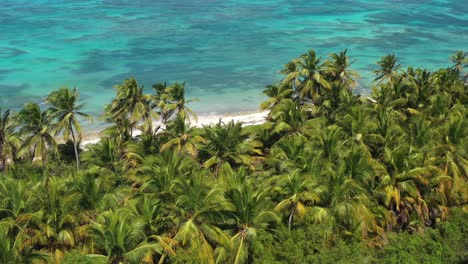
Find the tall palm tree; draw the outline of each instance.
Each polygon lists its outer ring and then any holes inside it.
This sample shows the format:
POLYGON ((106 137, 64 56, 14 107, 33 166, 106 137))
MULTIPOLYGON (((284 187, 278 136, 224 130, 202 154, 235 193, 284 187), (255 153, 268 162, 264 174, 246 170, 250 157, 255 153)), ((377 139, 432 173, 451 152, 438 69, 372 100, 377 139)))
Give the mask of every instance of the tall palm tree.
POLYGON ((47 97, 46 102, 51 106, 48 110, 53 120, 54 118, 57 122, 55 129, 56 131, 56 135, 63 133, 63 137, 65 141, 70 140, 70 135, 73 142, 75 154, 77 171, 78 169, 79 171, 80 163, 78 148, 78 141, 81 140, 82 134, 82 129, 78 118, 81 117, 92 120, 91 116, 80 111, 85 104, 78 104, 79 94, 75 87, 73 90, 66 88, 62 88, 53 92, 47 97))
POLYGON ((187 119, 190 123, 190 116, 196 120, 197 118, 196 114, 189 108, 187 106, 188 103, 193 102, 199 99, 185 99, 185 83, 175 83, 169 86, 168 86, 166 90, 165 99, 170 103, 165 106, 170 110, 173 109, 177 111, 176 113, 182 117, 182 118, 187 119))
POLYGON ((318 58, 315 51, 312 49, 298 58, 292 61, 295 67, 291 67, 292 71, 289 72, 285 79, 286 82, 294 81, 293 87, 296 87, 296 93, 301 104, 306 100, 312 100, 316 104, 320 104, 320 97, 324 91, 330 89, 330 84, 326 79, 323 64, 320 64, 320 58, 318 58))
POLYGON ((268 85, 267 84, 266 89, 262 92, 269 97, 269 99, 261 104, 260 108, 263 110, 270 110, 276 106, 278 104, 284 99, 292 99, 292 93, 293 91, 291 87, 290 83, 279 83, 281 84, 272 85, 268 85))
POLYGON ((327 60, 324 64, 326 68, 328 73, 332 77, 330 81, 337 82, 341 84, 345 88, 349 91, 357 85, 356 79, 359 78, 359 74, 355 71, 351 70, 350 67, 355 61, 351 61, 347 55, 347 49, 338 53, 333 53, 329 55, 331 60, 327 60))
POLYGON ((157 118, 157 114, 151 109, 151 96, 147 94, 144 94, 144 88, 138 84, 135 78, 131 78, 126 80, 125 80, 123 84, 115 86, 116 92, 116 97, 111 104, 106 107, 106 111, 107 117, 118 125, 128 127, 127 135, 122 135, 127 138, 132 137, 135 127, 142 121, 145 127, 145 132, 153 133, 152 125, 153 121, 157 118))
POLYGON ((382 59, 376 63, 380 66, 380 69, 374 71, 374 72, 377 76, 374 80, 375 82, 376 80, 378 84, 385 80, 389 83, 393 84, 398 74, 398 70, 402 67, 398 64, 395 54, 390 54, 392 55, 387 55, 383 57, 380 58, 382 59))
POLYGON ((201 150, 201 155, 204 160, 203 165, 207 168, 215 167, 215 173, 225 161, 233 165, 245 165, 251 167, 253 162, 252 155, 261 155, 261 142, 253 139, 249 139, 249 135, 244 132, 242 127, 242 123, 231 121, 226 124, 222 123, 221 121, 213 127, 205 126, 203 130, 203 137, 208 141, 201 150))
POLYGON ((0 170, 7 170, 8 161, 13 162, 14 155, 14 151, 18 148, 20 142, 18 138, 15 133, 15 129, 16 125, 11 115, 11 111, 6 109, 4 113, 0 107, 0 159, 1 163, 0 166, 0 170))
POLYGON ((464 68, 468 67, 468 58, 466 57, 466 53, 463 51, 457 51, 455 54, 450 57, 451 61, 455 64, 451 67, 455 69, 459 74, 463 72, 464 70, 464 68))
POLYGON ((286 175, 281 175, 277 184, 277 191, 281 197, 281 201, 277 204, 275 208, 276 210, 286 212, 287 216, 288 229, 291 230, 293 222, 296 217, 301 217, 305 215, 307 210, 306 205, 307 203, 312 202, 319 201, 319 196, 313 192, 309 190, 310 181, 308 176, 300 173, 300 170, 296 170, 291 173, 286 175))
POLYGON ((41 157, 43 166, 44 168, 47 162, 48 152, 49 149, 57 153, 57 144, 52 133, 53 129, 51 119, 47 112, 41 110, 38 104, 34 103, 27 103, 18 115, 18 119, 20 127, 19 130, 20 135, 24 136, 24 140, 19 152, 19 155, 23 155, 31 153, 36 158, 41 157))
POLYGON ((204 138, 198 135, 194 135, 193 131, 185 121, 185 118, 178 114, 176 117, 167 124, 167 130, 162 134, 168 135, 169 137, 168 141, 164 143, 161 147, 161 151, 164 151, 168 149, 175 148, 178 153, 188 154, 194 158, 198 155, 197 144, 203 143, 205 142, 204 138))

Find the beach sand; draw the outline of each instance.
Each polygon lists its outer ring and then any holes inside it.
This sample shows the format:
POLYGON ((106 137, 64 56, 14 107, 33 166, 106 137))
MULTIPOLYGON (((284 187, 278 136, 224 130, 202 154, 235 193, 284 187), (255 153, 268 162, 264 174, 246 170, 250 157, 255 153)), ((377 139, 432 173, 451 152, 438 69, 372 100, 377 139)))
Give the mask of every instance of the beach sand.
MULTIPOLYGON (((198 116, 197 122, 192 120, 191 126, 198 127, 208 126, 217 124, 220 120, 225 123, 232 121, 237 122, 242 122, 245 126, 261 124, 265 122, 269 111, 256 111, 258 112, 253 112, 222 114, 203 114, 198 116)), ((100 140, 100 131, 95 131, 86 134, 83 139, 80 145, 83 149, 90 145, 98 143, 100 140)), ((137 136, 141 134, 141 131, 135 130, 132 136, 137 136)))

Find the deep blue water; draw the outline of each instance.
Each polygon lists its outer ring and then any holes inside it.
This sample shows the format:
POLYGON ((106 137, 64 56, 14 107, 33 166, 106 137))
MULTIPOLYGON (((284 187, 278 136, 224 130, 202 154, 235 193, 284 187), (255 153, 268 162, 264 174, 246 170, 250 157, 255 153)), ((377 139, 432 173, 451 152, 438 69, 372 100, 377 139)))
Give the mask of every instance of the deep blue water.
POLYGON ((188 97, 197 97, 202 100, 193 106, 198 112, 233 112, 257 109, 263 98, 261 92, 264 86, 279 79, 278 71, 284 63, 313 47, 323 57, 346 48, 353 59, 357 60, 353 67, 362 74, 360 93, 368 92, 376 60, 388 53, 395 53, 401 60, 401 65, 413 65, 433 69, 450 65, 449 57, 454 51, 468 48, 468 5, 466 0, 387 0, 383 1, 359 0, 263 0, 259 1, 245 0, 72 0, 54 1, 36 0, 0 0, 0 108, 19 108, 27 101, 41 101, 47 93, 62 86, 77 87, 87 104, 87 111, 99 116, 104 104, 110 101, 114 94, 113 86, 132 75, 148 88, 154 83, 162 81, 187 81, 188 97))

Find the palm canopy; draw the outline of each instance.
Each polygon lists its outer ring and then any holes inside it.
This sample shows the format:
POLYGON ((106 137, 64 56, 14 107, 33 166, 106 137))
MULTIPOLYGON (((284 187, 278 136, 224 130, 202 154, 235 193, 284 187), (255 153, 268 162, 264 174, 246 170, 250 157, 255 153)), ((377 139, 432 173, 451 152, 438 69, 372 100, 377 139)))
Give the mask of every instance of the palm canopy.
POLYGON ((49 148, 56 152, 57 150, 57 144, 52 132, 53 130, 52 120, 46 111, 42 111, 37 103, 27 103, 18 115, 18 121, 20 125, 19 131, 20 135, 24 136, 24 142, 20 149, 19 154, 24 155, 31 152, 34 157, 41 157, 44 166, 46 164, 49 148))
POLYGON ((3 112, 1 108, 0 109, 0 170, 6 170, 8 160, 13 161, 14 155, 15 150, 19 147, 19 139, 16 135, 15 130, 16 125, 15 121, 12 117, 10 110, 8 109, 3 112))
POLYGON ((271 224, 278 223, 280 219, 272 209, 270 202, 267 196, 267 190, 255 187, 253 182, 247 175, 246 170, 242 168, 237 171, 232 170, 228 164, 224 164, 220 174, 224 184, 225 196, 230 205, 226 208, 228 212, 226 220, 226 224, 232 228, 234 234, 228 247, 218 248, 217 253, 218 263, 247 263, 251 252, 251 244, 256 238, 258 229, 265 229, 271 224))
POLYGON ((157 117, 156 112, 152 111, 151 102, 152 99, 150 95, 144 93, 144 88, 138 84, 135 78, 131 78, 124 81, 122 85, 115 85, 116 93, 116 97, 111 104, 106 107, 106 118, 114 122, 119 126, 126 128, 121 131, 123 134, 122 136, 127 139, 132 137, 134 128, 141 122, 143 122, 146 132, 152 133, 152 123, 157 117))
POLYGON ((142 261, 143 259, 151 257, 153 253, 162 253, 162 247, 157 243, 151 242, 147 242, 144 234, 139 223, 130 221, 132 215, 127 212, 122 210, 116 211, 107 211, 101 214, 91 228, 90 233, 96 244, 96 252, 100 254, 90 255, 90 256, 97 260, 107 259, 107 263, 119 263, 126 260, 135 261, 142 261))
POLYGON ((74 132, 75 130, 79 139, 82 135, 82 129, 79 121, 79 117, 87 119, 91 122, 92 118, 89 114, 80 111, 84 108, 84 103, 78 104, 79 94, 76 88, 72 89, 66 88, 62 88, 58 90, 53 92, 47 97, 46 101, 50 106, 47 110, 51 117, 52 118, 58 121, 55 128, 57 134, 62 132, 64 139, 68 140, 70 136, 74 137, 74 132))
POLYGON ((82 136, 82 129, 79 120, 80 117, 92 121, 92 116, 80 111, 85 104, 78 104, 79 95, 77 89, 62 88, 53 92, 47 97, 46 101, 51 107, 47 110, 51 117, 53 119, 57 121, 55 128, 54 127, 56 135, 62 133, 64 140, 69 140, 71 135, 74 145, 74 149, 76 158, 77 168, 78 170, 80 162, 77 145, 82 136))
POLYGON ((168 120, 175 115, 179 115, 182 119, 187 119, 190 124, 190 117, 192 117, 196 122, 197 116, 191 109, 187 107, 187 104, 199 100, 197 99, 185 99, 185 93, 186 87, 185 83, 179 83, 177 82, 168 86, 166 83, 161 83, 153 85, 153 88, 155 92, 155 96, 153 98, 156 107, 159 107, 164 124, 168 120))
POLYGON ((464 71, 464 68, 468 67, 468 58, 466 57, 466 53, 463 51, 457 51, 455 54, 450 57, 451 61, 452 62, 454 63, 453 68, 454 68, 460 73, 464 71))
POLYGON ((198 154, 197 144, 206 142, 204 138, 198 135, 194 135, 193 129, 189 127, 189 124, 187 124, 184 117, 178 114, 176 117, 167 124, 167 128, 164 134, 169 137, 168 141, 164 143, 161 147, 161 151, 164 151, 168 149, 175 148, 178 153, 187 154, 195 158, 198 154))
POLYGON ((233 120, 226 124, 222 123, 220 119, 219 123, 212 127, 205 126, 203 130, 203 136, 207 142, 201 149, 201 156, 205 158, 203 165, 208 168, 215 166, 215 172, 225 162, 229 162, 232 166, 237 165, 243 165, 252 166, 252 155, 260 155, 261 153, 260 146, 261 148, 261 142, 249 138, 249 135, 243 132, 242 123, 238 122, 236 124, 233 120))
POLYGON ((279 187, 275 190, 281 198, 280 202, 276 205, 275 209, 281 212, 285 212, 288 217, 288 228, 291 230, 293 222, 296 217, 303 217, 307 211, 307 204, 315 202, 320 200, 320 197, 312 191, 310 191, 312 183, 310 180, 312 178, 304 174, 299 170, 294 170, 293 172, 275 177, 272 178, 272 181, 278 181, 275 185, 279 187))
POLYGON ((262 92, 269 97, 269 99, 261 104, 260 108, 263 110, 270 109, 270 110, 276 106, 278 104, 284 99, 291 99, 293 90, 292 89, 290 83, 279 83, 281 84, 271 85, 267 85, 266 89, 262 92))
POLYGON ((328 74, 330 74, 332 78, 330 79, 343 85, 349 90, 353 89, 357 84, 356 79, 359 78, 359 74, 357 72, 350 69, 351 65, 356 61, 351 61, 347 54, 347 49, 338 53, 333 53, 328 56, 331 58, 323 63, 326 67, 328 74))
POLYGON ((321 59, 317 57, 316 52, 312 49, 286 65, 286 70, 282 72, 287 74, 284 81, 293 83, 291 84, 295 89, 295 94, 301 103, 307 100, 311 100, 315 102, 318 102, 324 90, 330 89, 330 83, 326 80, 325 75, 324 65, 320 63, 321 59))
POLYGON ((398 75, 398 71, 401 67, 398 63, 395 54, 390 54, 392 55, 387 55, 381 58, 381 60, 377 63, 380 67, 380 69, 374 71, 374 73, 378 76, 373 80, 379 83, 380 83, 385 80, 386 80, 391 84, 393 84, 397 75, 398 75))

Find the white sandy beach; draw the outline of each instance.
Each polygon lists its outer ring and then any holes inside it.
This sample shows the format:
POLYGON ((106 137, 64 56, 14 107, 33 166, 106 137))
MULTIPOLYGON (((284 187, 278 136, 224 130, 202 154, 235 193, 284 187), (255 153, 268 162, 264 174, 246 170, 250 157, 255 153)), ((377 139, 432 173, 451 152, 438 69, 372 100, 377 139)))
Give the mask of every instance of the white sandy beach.
MULTIPOLYGON (((220 120, 225 123, 232 121, 237 122, 242 122, 245 126, 261 124, 264 123, 268 114, 268 111, 261 111, 257 112, 238 113, 224 114, 203 114, 198 116, 197 122, 193 121, 191 125, 195 127, 199 127, 213 125, 217 124, 220 120)), ((83 149, 90 145, 98 143, 100 139, 99 132, 93 132, 86 135, 84 139, 80 145, 83 149)), ((137 136, 141 134, 141 131, 135 130, 132 136, 137 136)))

